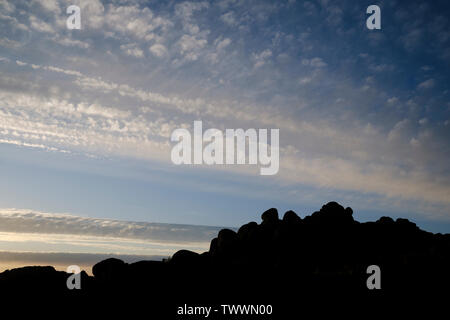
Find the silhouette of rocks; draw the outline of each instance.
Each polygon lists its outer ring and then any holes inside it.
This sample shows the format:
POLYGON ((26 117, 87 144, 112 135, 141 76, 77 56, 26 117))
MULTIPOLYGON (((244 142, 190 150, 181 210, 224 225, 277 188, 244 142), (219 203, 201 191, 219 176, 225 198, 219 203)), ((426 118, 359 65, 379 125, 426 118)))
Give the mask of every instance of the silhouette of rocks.
POLYGON ((17 268, 19 269, 8 270, 0 274, 0 282, 5 286, 8 282, 10 283, 15 282, 16 284, 21 286, 26 284, 32 286, 37 286, 44 285, 48 283, 52 284, 56 282, 52 281, 59 278, 63 279, 65 273, 58 273, 53 267, 49 266, 27 266, 29 267, 17 268))
MULTIPOLYGON (((407 219, 382 217, 375 222, 359 222, 354 220, 352 208, 346 208, 335 202, 330 202, 311 215, 301 218, 293 211, 286 212, 280 221, 277 209, 272 208, 261 214, 262 223, 250 222, 240 227, 237 232, 225 228, 212 240, 208 251, 200 254, 186 250, 177 251, 168 261, 142 261, 130 264, 117 259, 107 259, 96 264, 93 268, 93 277, 83 276, 88 285, 82 287, 81 294, 100 296, 121 295, 145 297, 146 301, 155 301, 162 306, 166 303, 184 303, 189 300, 223 303, 231 297, 241 301, 249 300, 277 302, 286 307, 290 305, 295 306, 299 298, 323 297, 325 293, 336 292, 333 297, 349 294, 359 298, 373 296, 373 292, 367 288, 367 266, 374 265, 380 266, 383 295, 376 295, 387 300, 422 292, 430 294, 450 285, 449 277, 450 263, 450 234, 433 234, 422 230, 407 219)), ((55 271, 52 267, 26 267, 0 273, 0 291, 15 285, 24 288, 45 284, 49 290, 67 292, 65 283, 68 273, 55 271)))
POLYGON ((213 256, 215 256, 217 254, 218 246, 218 238, 213 238, 210 244, 210 246, 209 253, 213 256))
POLYGON ((220 256, 220 254, 224 255, 233 254, 233 253, 236 249, 238 238, 237 233, 229 229, 222 229, 219 233, 217 239, 217 252, 220 256))
POLYGON ((253 236, 252 235, 258 228, 258 224, 255 222, 250 222, 240 227, 237 233, 237 235, 240 241, 248 241, 249 238, 253 236))
POLYGON ((393 225, 394 224, 394 220, 390 217, 382 216, 384 217, 378 218, 380 219, 376 221, 377 223, 384 224, 385 226, 389 225, 393 225))
MULTIPOLYGON (((69 275, 65 272, 61 271, 56 271, 54 267, 50 266, 27 266, 25 267, 7 270, 0 274, 0 293, 9 292, 9 293, 16 292, 23 294, 30 293, 42 293, 46 292, 56 294, 68 292, 66 283, 69 275)), ((86 271, 81 271, 80 277, 83 284, 83 289, 90 290, 92 286, 93 279, 87 275, 86 271)))
POLYGON ((301 220, 301 219, 294 211, 290 210, 286 212, 283 217, 283 222, 288 225, 290 225, 290 224, 294 225, 298 224, 301 220))
POLYGON ((93 266, 92 271, 94 277, 100 281, 105 282, 113 280, 118 278, 118 276, 122 277, 126 270, 126 264, 122 260, 115 258, 110 258, 100 262, 93 266))
POLYGON ((195 264, 198 262, 199 258, 200 255, 198 253, 187 250, 179 250, 179 251, 175 253, 172 257, 170 261, 170 263, 184 265, 195 264))
POLYGON ((305 218, 305 222, 309 222, 317 224, 330 225, 334 224, 341 225, 348 225, 354 222, 353 217, 353 210, 350 208, 343 209, 345 208, 335 202, 329 202, 321 208, 321 210, 312 214, 312 215, 305 218))
POLYGON ((278 222, 279 218, 278 217, 278 213, 277 209, 273 208, 271 208, 263 213, 261 217, 264 225, 264 223, 267 223, 272 224, 278 222))

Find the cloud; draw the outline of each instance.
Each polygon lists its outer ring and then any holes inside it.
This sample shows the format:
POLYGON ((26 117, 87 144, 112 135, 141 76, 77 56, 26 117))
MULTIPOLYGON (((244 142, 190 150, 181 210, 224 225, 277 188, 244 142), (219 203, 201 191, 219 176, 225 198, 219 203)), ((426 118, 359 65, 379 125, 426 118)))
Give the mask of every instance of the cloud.
POLYGON ((5 0, 1 0, 0 3, 1 8, 2 6, 2 10, 6 13, 10 13, 14 12, 15 8, 14 4, 10 2, 5 0))
MULTIPOLYGON (((88 153, 101 151, 108 152, 115 150, 120 153, 129 155, 134 154, 140 157, 156 156, 157 150, 161 150, 161 158, 164 158, 164 150, 168 148, 161 142, 148 140, 150 136, 167 136, 167 130, 160 127, 164 122, 163 118, 155 119, 153 123, 140 116, 135 117, 131 112, 94 103, 83 102, 73 103, 56 97, 45 98, 33 93, 21 94, 9 93, 0 90, 0 95, 2 99, 2 109, 0 113, 0 127, 2 131, 2 142, 7 143, 51 150, 69 150, 88 153), (144 145, 148 146, 142 150, 144 145)), ((80 74, 71 70, 36 65, 37 70, 46 70, 76 77, 80 74)), ((175 125, 169 124, 170 129, 175 125)))
POLYGON ((180 49, 180 53, 185 56, 186 59, 192 61, 196 61, 199 57, 201 53, 201 49, 205 47, 207 43, 207 40, 203 38, 200 38, 196 36, 186 34, 182 36, 178 42, 178 45, 180 49))
POLYGON ((175 14, 184 18, 185 19, 190 19, 196 11, 199 11, 203 9, 209 8, 209 3, 204 1, 200 2, 194 2, 186 1, 181 3, 180 3, 175 6, 175 14))
MULTIPOLYGON (((121 237, 97 236, 82 234, 45 233, 7 232, 0 232, 0 252, 4 251, 13 252, 33 252, 43 254, 63 252, 67 254, 72 254, 78 257, 86 254, 99 255, 99 256, 124 255, 128 256, 132 255, 160 257, 167 257, 174 254, 178 250, 186 249, 200 253, 206 251, 209 246, 209 242, 183 242, 160 240, 127 238, 121 237)), ((0 261, 0 269, 2 266, 1 259, 0 261)), ((79 261, 79 263, 84 263, 84 261, 79 261)))
POLYGON ((16 60, 16 64, 20 66, 25 66, 28 64, 19 60, 16 60))
POLYGON ((238 22, 236 18, 234 13, 231 11, 226 13, 225 13, 220 16, 220 20, 226 24, 230 26, 234 26, 238 25, 238 22))
POLYGON ((168 50, 167 49, 164 45, 160 44, 155 44, 151 46, 150 45, 149 51, 154 55, 159 58, 166 56, 168 54, 168 50))
POLYGON ((388 99, 387 102, 389 105, 395 105, 398 103, 399 99, 396 97, 392 97, 388 99))
MULTIPOLYGON (((208 117, 209 121, 218 125, 224 121, 243 127, 246 121, 255 121, 259 127, 282 127, 286 138, 292 136, 294 140, 285 140, 282 144, 290 143, 289 154, 282 147, 280 175, 276 179, 294 184, 299 183, 330 187, 338 185, 340 189, 351 191, 362 191, 399 197, 419 199, 443 204, 447 203, 445 193, 448 188, 445 182, 433 185, 431 178, 426 173, 413 170, 414 166, 423 166, 421 155, 433 154, 440 144, 438 140, 431 144, 423 139, 428 139, 426 135, 415 136, 407 121, 400 122, 387 134, 375 130, 365 132, 363 128, 340 128, 328 121, 301 121, 277 114, 277 109, 264 109, 260 107, 240 105, 239 112, 231 102, 219 103, 202 99, 185 99, 175 96, 169 96, 87 76, 75 70, 68 70, 57 67, 35 65, 35 69, 66 75, 87 94, 92 91, 98 99, 103 94, 108 97, 129 98, 148 104, 146 109, 160 116, 151 120, 136 112, 83 101, 83 95, 78 95, 79 102, 71 102, 51 96, 41 97, 37 94, 25 93, 17 94, 1 92, 3 108, 0 125, 3 130, 4 141, 24 141, 31 145, 66 150, 82 150, 89 153, 106 153, 146 159, 166 159, 171 147, 165 142, 172 129, 187 125, 183 122, 171 123, 165 115, 170 110, 187 115, 208 117), (417 160, 409 173, 395 174, 404 158, 417 160), (374 161, 376 170, 367 165, 368 158, 374 161), (413 137, 421 144, 409 145, 413 137), (17 111, 29 116, 16 116, 17 111), (301 140, 295 139, 297 135, 302 136, 301 140), (383 153, 384 159, 378 158, 383 153)), ((228 168, 235 173, 253 174, 240 168, 228 168)), ((270 51, 262 52, 256 57, 264 59, 271 56, 270 51)), ((20 62, 22 67, 33 67, 25 62, 20 62)))
POLYGON ((230 45, 232 41, 230 40, 232 39, 226 38, 221 40, 220 40, 215 43, 216 45, 217 50, 219 50, 219 51, 225 48, 230 45))
POLYGON ((272 51, 270 49, 266 49, 261 52, 252 54, 255 61, 254 66, 256 68, 263 66, 272 55, 272 51))
POLYGON ((94 27, 98 27, 100 25, 104 25, 105 32, 110 32, 112 31, 121 35, 125 35, 143 40, 154 38, 154 33, 158 30, 162 31, 172 26, 172 22, 169 20, 154 14, 153 11, 148 8, 141 8, 137 5, 121 5, 123 6, 108 5, 103 13, 99 4, 96 14, 91 18, 90 22, 94 27))
POLYGON ((33 0, 32 2, 37 4, 41 6, 47 11, 51 13, 60 13, 61 9, 60 11, 59 1, 57 0, 38 0, 40 1, 33 0))
POLYGON ((312 78, 310 77, 304 77, 299 79, 299 83, 303 85, 310 83, 312 80, 312 78))
POLYGON ((302 59, 302 64, 306 66, 310 66, 316 68, 322 68, 327 66, 327 63, 322 60, 322 58, 316 57, 315 58, 309 59, 302 59))
MULTIPOLYGON (((445 32, 448 22, 436 12, 427 12, 431 19, 416 16, 410 20, 407 15, 394 15, 392 37, 400 40, 400 46, 380 46, 368 56, 367 45, 375 46, 386 39, 378 33, 367 36, 367 30, 352 27, 353 12, 365 12, 362 5, 338 8, 330 0, 317 3, 252 3, 225 1, 218 3, 199 2, 149 3, 134 1, 78 1, 82 11, 83 32, 67 33, 64 26, 66 15, 49 14, 58 6, 63 9, 63 2, 48 1, 32 4, 28 1, 4 1, 0 2, 2 27, 0 33, 2 56, 0 66, 0 142, 42 150, 125 157, 167 163, 170 144, 167 138, 173 128, 190 126, 194 120, 201 119, 213 128, 280 128, 282 150, 280 175, 272 179, 293 191, 301 184, 355 194, 362 190, 389 198, 393 196, 449 206, 442 194, 449 190, 448 131, 445 126, 447 98, 439 89, 438 83, 448 83, 443 53, 450 52, 445 32), (405 48, 416 52, 404 59, 405 48), (327 22, 323 24, 310 23, 312 18, 327 22), (422 79, 418 85, 404 79, 422 79), (432 46, 425 46, 422 39, 428 39, 432 46), (423 118, 429 119, 425 125, 418 122, 423 118), (299 34, 293 31, 292 25, 298 26, 299 34), (358 179, 369 182, 363 186, 358 179), (413 28, 407 24, 414 20, 413 28)), ((250 174, 247 169, 229 168, 231 172, 250 174)), ((400 10, 399 4, 392 4, 392 12, 400 10)), ((415 11, 402 7, 406 12, 415 15, 415 11)))
POLYGON ((34 30, 41 32, 50 33, 55 33, 55 31, 53 27, 49 24, 41 20, 35 16, 30 16, 30 20, 31 26, 34 30))
POLYGON ((90 47, 90 44, 86 42, 78 40, 76 40, 68 38, 58 38, 56 41, 60 44, 67 47, 77 47, 81 48, 86 49, 90 47))
POLYGON ((84 217, 66 214, 60 214, 46 213, 29 210, 15 209, 0 209, 0 232, 49 234, 72 235, 104 237, 116 238, 133 239, 178 243, 191 242, 209 242, 212 238, 216 236, 220 228, 216 227, 165 224, 153 223, 123 221, 108 219, 100 219, 84 217))
POLYGON ((435 85, 435 80, 433 79, 429 79, 424 81, 419 84, 418 84, 417 88, 420 89, 429 89, 434 87, 435 85))
POLYGON ((415 29, 410 29, 409 31, 402 39, 404 45, 407 50, 411 50, 417 46, 418 46, 422 38, 424 33, 422 29, 417 28, 415 29))
MULTIPOLYGON (((209 2, 193 2, 185 1, 175 5, 175 16, 180 19, 183 26, 183 30, 187 32, 192 35, 197 35, 206 32, 201 32, 199 26, 193 18, 196 13, 205 9, 209 8, 209 2)), ((206 31, 207 34, 210 31, 206 31)))
POLYGON ((133 44, 121 45, 120 48, 126 55, 131 56, 138 58, 140 58, 144 57, 144 52, 136 45, 138 44, 131 43, 133 44))
POLYGON ((63 269, 71 263, 90 268, 95 262, 114 256, 129 262, 141 260, 156 260, 173 255, 177 250, 186 249, 198 252, 205 252, 209 247, 210 240, 219 234, 220 228, 216 227, 170 224, 136 222, 91 218, 65 214, 45 213, 31 210, 15 209, 0 209, 0 269, 15 267, 30 263, 37 264, 50 264, 63 269))

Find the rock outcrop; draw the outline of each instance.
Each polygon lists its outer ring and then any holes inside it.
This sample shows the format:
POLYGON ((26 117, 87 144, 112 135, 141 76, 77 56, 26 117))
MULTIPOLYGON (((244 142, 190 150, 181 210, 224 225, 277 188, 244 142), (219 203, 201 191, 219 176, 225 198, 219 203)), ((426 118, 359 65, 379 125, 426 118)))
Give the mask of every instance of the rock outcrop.
POLYGON ((405 219, 394 220, 389 217, 382 217, 375 222, 360 223, 354 219, 352 209, 343 207, 335 202, 330 202, 314 213, 301 219, 294 211, 287 211, 280 220, 277 209, 271 208, 261 215, 262 223, 251 222, 240 227, 237 232, 227 229, 221 230, 211 242, 209 251, 200 254, 185 250, 179 251, 166 261, 143 261, 129 264, 117 259, 108 259, 100 262, 93 267, 93 278, 83 274, 82 289, 75 293, 68 292, 65 284, 68 274, 56 271, 51 267, 27 267, 3 272, 0 276, 0 291, 15 289, 26 290, 39 288, 44 291, 93 297, 117 295, 123 297, 145 297, 161 306, 169 302, 175 305, 187 300, 223 302, 231 298, 237 300, 268 301, 285 305, 295 305, 294 299, 309 298, 338 291, 340 296, 350 295, 359 298, 375 294, 367 288, 368 266, 375 265, 381 269, 382 295, 377 296, 391 299, 402 295, 438 292, 450 284, 450 234, 435 234, 421 230, 413 223, 405 219))

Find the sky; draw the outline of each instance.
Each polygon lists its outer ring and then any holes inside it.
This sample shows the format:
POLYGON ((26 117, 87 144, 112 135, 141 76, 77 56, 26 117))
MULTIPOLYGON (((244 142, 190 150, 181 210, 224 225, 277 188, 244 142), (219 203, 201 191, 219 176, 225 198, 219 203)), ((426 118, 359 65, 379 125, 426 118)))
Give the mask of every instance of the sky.
POLYGON ((334 201, 353 208, 355 218, 362 221, 375 220, 384 215, 409 218, 427 231, 450 232, 450 91, 450 42, 449 5, 447 1, 237 1, 114 1, 0 0, 0 218, 11 222, 0 228, 0 251, 51 251, 157 255, 160 249, 167 255, 181 244, 195 244, 198 251, 207 248, 208 239, 194 226, 237 227, 249 221, 259 221, 261 212, 275 206, 281 214, 293 208, 301 217, 319 209, 325 202, 334 201), (171 133, 178 128, 192 129, 195 120, 203 121, 203 128, 232 129, 280 129, 280 170, 275 176, 260 176, 258 167, 247 165, 174 165, 171 161, 171 133), (181 240, 172 232, 164 241, 177 245, 143 252, 138 241, 150 241, 157 247, 160 239, 150 232, 141 240, 131 232, 122 237, 98 227, 99 220, 120 224, 120 231, 139 222, 189 225, 190 235, 181 240), (50 244, 66 234, 95 238, 89 250, 69 245, 55 247, 50 244), (63 234, 42 226, 42 222, 62 215, 91 226, 89 233, 70 219, 63 234), (376 3, 381 9, 381 30, 366 29, 366 7, 376 3), (72 4, 81 7, 81 30, 68 30, 66 8, 72 4), (24 212, 28 212, 29 230, 17 227, 24 212), (99 245, 104 237, 111 237, 120 244, 99 245), (133 242, 133 249, 118 249, 124 240, 133 242), (21 247, 13 234, 18 234, 29 242, 21 247))

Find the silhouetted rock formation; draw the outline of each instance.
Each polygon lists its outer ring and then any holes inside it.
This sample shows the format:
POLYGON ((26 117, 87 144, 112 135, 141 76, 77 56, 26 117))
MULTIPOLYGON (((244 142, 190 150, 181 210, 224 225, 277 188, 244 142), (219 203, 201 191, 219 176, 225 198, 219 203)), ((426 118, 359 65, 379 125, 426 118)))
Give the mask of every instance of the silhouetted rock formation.
MULTIPOLYGON (((295 300, 301 297, 322 296, 334 292, 340 295, 348 294, 356 297, 394 297, 399 294, 430 294, 449 285, 450 255, 450 234, 433 234, 422 230, 409 220, 382 217, 375 222, 361 223, 353 219, 352 208, 345 208, 335 202, 330 202, 313 214, 302 219, 293 211, 286 212, 281 221, 275 208, 263 212, 261 224, 251 222, 240 227, 237 232, 227 229, 221 230, 211 242, 209 251, 201 254, 183 250, 177 252, 167 262, 145 261, 129 264, 117 259, 108 259, 100 262, 93 267, 93 278, 83 274, 82 289, 73 294, 92 296, 118 295, 123 297, 138 296, 145 291, 145 297, 161 306, 169 304, 174 306, 194 300, 198 302, 205 301, 219 304, 232 299, 239 301, 288 305, 295 305, 295 300), (367 269, 371 265, 378 265, 381 271, 381 290, 369 290, 366 285, 367 269)), ((68 293, 65 282, 68 275, 63 272, 57 272, 51 267, 26 267, 0 273, 0 290, 18 289, 27 290, 37 286, 44 290, 68 293)))

